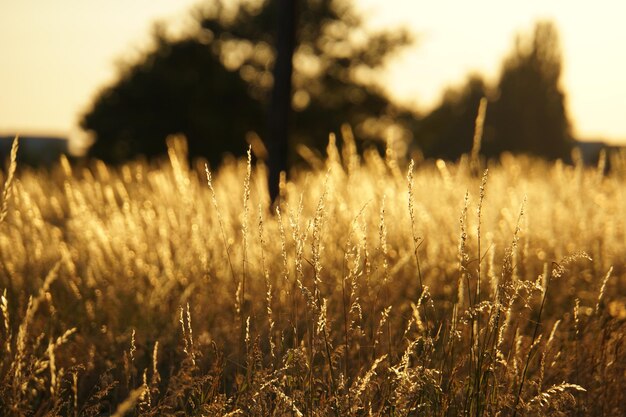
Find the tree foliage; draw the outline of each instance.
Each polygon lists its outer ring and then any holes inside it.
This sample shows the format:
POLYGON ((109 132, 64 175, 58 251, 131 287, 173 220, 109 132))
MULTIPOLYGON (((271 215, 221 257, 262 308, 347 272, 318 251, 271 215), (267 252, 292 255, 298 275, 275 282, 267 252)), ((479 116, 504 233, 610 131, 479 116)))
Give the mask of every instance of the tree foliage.
POLYGON ((472 133, 474 129, 476 114, 481 98, 487 94, 485 82, 479 75, 473 75, 468 78, 466 84, 459 88, 450 88, 445 92, 441 102, 434 110, 416 124, 415 135, 419 140, 423 153, 430 158, 440 158, 450 160, 457 159, 460 155, 471 152, 472 142, 472 133))
POLYGON ((548 22, 538 22, 531 37, 518 37, 513 51, 505 61, 496 87, 487 86, 480 77, 471 76, 462 88, 448 90, 438 107, 417 123, 416 136, 427 157, 454 159, 471 150, 476 113, 480 99, 483 95, 490 99, 485 124, 482 151, 487 157, 498 157, 502 152, 527 153, 551 159, 568 158, 573 142, 565 102, 565 94, 560 86, 561 56, 557 31, 554 25, 548 22))
POLYGON ((260 104, 250 98, 247 86, 235 72, 225 71, 216 57, 208 52, 206 46, 193 39, 174 41, 159 37, 156 49, 147 54, 142 61, 124 70, 116 84, 107 88, 100 93, 89 113, 83 118, 82 126, 94 132, 96 141, 90 150, 90 154, 110 162, 120 162, 139 155, 155 156, 166 152, 165 137, 170 134, 184 133, 189 141, 190 153, 210 156, 221 153, 226 145, 233 152, 242 152, 245 148, 244 137, 247 131, 262 123, 263 115, 260 104))
MULTIPOLYGON (((195 13, 197 27, 183 37, 173 38, 160 32, 156 33, 154 47, 139 59, 122 70, 117 81, 100 92, 81 122, 83 128, 93 132, 96 141, 90 151, 91 155, 113 162, 122 161, 140 154, 157 155, 165 151, 164 139, 168 134, 181 133, 187 135, 191 156, 201 155, 216 163, 224 152, 241 153, 246 148, 245 135, 254 131, 264 139, 266 135, 267 109, 273 81, 271 70, 275 59, 276 2, 269 0, 235 2, 220 0, 211 2, 195 13)), ((324 149, 329 132, 337 131, 343 122, 351 124, 359 136, 367 140, 381 139, 393 123, 391 116, 398 110, 372 81, 371 74, 380 68, 391 54, 411 41, 409 34, 402 29, 369 34, 363 27, 361 18, 356 14, 348 1, 336 0, 303 0, 298 17, 293 79, 291 141, 318 149, 324 149)))
POLYGON ((493 130, 493 137, 486 137, 485 150, 493 155, 506 151, 538 155, 551 159, 569 157, 573 142, 571 131, 565 104, 565 94, 560 86, 561 64, 562 59, 557 29, 551 22, 538 22, 535 26, 533 36, 528 39, 518 38, 513 52, 505 61, 498 85, 498 98, 494 103, 488 117, 493 130))

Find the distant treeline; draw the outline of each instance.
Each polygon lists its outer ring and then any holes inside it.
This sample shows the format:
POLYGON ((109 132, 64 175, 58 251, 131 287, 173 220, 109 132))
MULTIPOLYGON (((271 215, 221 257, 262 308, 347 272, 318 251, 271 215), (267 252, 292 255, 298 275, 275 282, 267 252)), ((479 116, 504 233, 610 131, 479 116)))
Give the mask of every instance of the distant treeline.
MULTIPOLYGON (((478 103, 483 96, 489 99, 481 150, 486 157, 496 157, 503 152, 527 153, 553 159, 568 159, 574 144, 563 90, 560 85, 561 57, 557 28, 551 22, 538 22, 531 34, 518 37, 512 51, 503 63, 500 76, 495 85, 487 85, 480 76, 471 76, 464 87, 446 91, 439 106, 425 115, 398 105, 371 81, 372 77, 393 54, 411 43, 412 35, 402 28, 373 33, 366 31, 349 1, 328 1, 300 0, 298 11, 291 18, 296 19, 296 43, 293 54, 292 111, 288 122, 290 162, 296 161, 302 145, 321 155, 325 152, 329 132, 339 133, 344 122, 352 126, 359 147, 376 146, 383 148, 389 141, 397 144, 399 153, 417 147, 425 157, 454 160, 471 149, 478 103)), ((173 133, 187 136, 191 156, 203 156, 216 165, 225 153, 244 154, 249 143, 272 145, 268 127, 274 77, 273 68, 279 43, 276 32, 278 2, 266 1, 258 3, 238 2, 234 8, 225 6, 225 1, 215 1, 195 15, 197 26, 182 37, 174 38, 158 27, 153 36, 153 47, 136 60, 122 67, 117 81, 102 90, 82 119, 82 127, 94 135, 95 142, 89 154, 110 162, 121 162, 139 155, 155 156, 165 152, 165 138, 173 133)))
MULTIPOLYGON (((329 133, 340 133, 344 124, 351 127, 358 148, 393 146, 397 154, 419 151, 424 157, 455 160, 472 149, 478 108, 482 98, 488 98, 480 144, 480 154, 488 158, 497 158, 504 152, 521 153, 568 161, 576 144, 566 106, 566 94, 560 83, 562 61, 557 28, 550 22, 538 22, 531 33, 518 36, 510 53, 504 60, 499 76, 493 84, 486 83, 480 75, 470 75, 463 86, 448 89, 435 109, 424 113, 396 104, 371 78, 394 54, 412 42, 412 34, 401 28, 373 33, 367 31, 348 0, 296 0, 299 6, 293 16, 297 27, 291 81, 291 112, 285 122, 288 130, 288 160, 292 165, 307 155, 325 153, 329 133)), ((88 155, 112 163, 120 163, 141 156, 153 157, 166 154, 166 137, 181 134, 187 138, 190 158, 203 157, 213 165, 219 164, 227 153, 242 157, 250 144, 256 157, 266 159, 268 149, 276 149, 271 127, 272 92, 278 75, 272 72, 277 56, 277 1, 257 2, 216 0, 195 13, 196 27, 188 29, 184 36, 172 37, 158 25, 153 34, 153 46, 134 60, 121 65, 117 80, 99 92, 81 120, 81 127, 95 139, 88 155)), ((21 159, 47 164, 68 147, 43 140, 22 147, 21 159)), ((598 158, 591 156, 594 147, 583 146, 584 160, 591 163, 598 158)), ((7 142, 0 151, 5 154, 11 146, 7 142)))

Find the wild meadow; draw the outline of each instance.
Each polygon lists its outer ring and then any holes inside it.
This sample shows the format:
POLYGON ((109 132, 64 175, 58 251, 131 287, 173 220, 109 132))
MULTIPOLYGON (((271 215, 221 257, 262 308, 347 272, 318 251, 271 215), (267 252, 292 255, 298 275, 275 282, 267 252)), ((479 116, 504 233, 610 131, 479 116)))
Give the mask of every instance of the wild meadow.
POLYGON ((383 157, 373 150, 359 154, 348 131, 330 141, 326 158, 309 157, 309 167, 297 170, 282 183, 279 204, 270 204, 263 162, 231 159, 218 169, 187 163, 183 141, 170 141, 169 157, 156 164, 138 161, 113 168, 98 162, 73 167, 64 159, 49 172, 16 167, 13 157, 1 179, 4 185, 0 215, 0 408, 2 415, 63 416, 145 415, 262 416, 617 416, 625 413, 626 393, 626 155, 609 155, 596 167, 543 162, 526 157, 504 155, 500 161, 488 163, 470 155, 455 163, 400 159, 390 150, 383 157))

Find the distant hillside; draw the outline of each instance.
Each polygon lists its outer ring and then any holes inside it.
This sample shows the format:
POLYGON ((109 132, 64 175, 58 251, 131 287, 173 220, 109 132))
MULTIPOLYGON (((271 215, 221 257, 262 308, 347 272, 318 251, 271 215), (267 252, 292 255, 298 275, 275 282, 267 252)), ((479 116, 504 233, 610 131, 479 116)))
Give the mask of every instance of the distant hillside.
MULTIPOLYGON (((68 155, 68 142, 67 138, 58 137, 36 136, 20 136, 19 143, 18 162, 34 166, 49 166, 56 162, 62 154, 68 155)), ((6 160, 9 156, 14 136, 0 136, 0 157, 2 161, 6 160)))

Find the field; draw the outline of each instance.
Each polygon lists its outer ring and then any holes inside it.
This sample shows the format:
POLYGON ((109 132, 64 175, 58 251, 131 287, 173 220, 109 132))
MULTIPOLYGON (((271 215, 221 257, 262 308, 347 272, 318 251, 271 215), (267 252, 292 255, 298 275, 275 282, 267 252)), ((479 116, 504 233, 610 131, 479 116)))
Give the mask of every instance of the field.
POLYGON ((373 151, 358 155, 348 134, 341 148, 330 143, 326 160, 310 160, 311 169, 297 171, 281 188, 281 204, 270 207, 263 164, 232 160, 213 173, 200 164, 188 168, 183 142, 170 142, 169 158, 159 163, 134 162, 114 169, 98 162, 86 167, 71 166, 64 160, 49 173, 8 168, 0 213, 0 284, 2 317, 0 321, 0 405, 3 415, 119 416, 123 415, 290 416, 498 416, 623 416, 626 397, 626 156, 612 155, 610 170, 508 156, 489 166, 467 157, 455 164, 399 160, 390 152, 383 158, 373 151))

